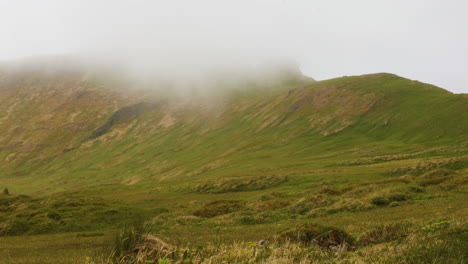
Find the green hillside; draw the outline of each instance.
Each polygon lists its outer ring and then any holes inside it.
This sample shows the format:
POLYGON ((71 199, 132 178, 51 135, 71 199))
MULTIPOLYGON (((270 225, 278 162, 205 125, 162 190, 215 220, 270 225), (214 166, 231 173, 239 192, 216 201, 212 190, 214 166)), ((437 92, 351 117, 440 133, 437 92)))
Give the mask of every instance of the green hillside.
POLYGON ((385 73, 344 77, 322 81, 315 81, 291 70, 273 79, 256 78, 234 82, 218 82, 207 90, 187 90, 183 93, 170 92, 174 85, 167 82, 134 82, 112 75, 96 75, 77 72, 2 72, 0 76, 0 187, 9 189, 10 196, 0 199, 0 235, 34 234, 104 230, 113 229, 137 219, 151 220, 152 230, 167 237, 171 242, 189 241, 196 234, 200 243, 216 239, 218 227, 223 226, 223 235, 227 241, 254 241, 302 223, 312 222, 340 227, 354 234, 361 234, 377 223, 388 224, 406 220, 423 227, 441 219, 463 226, 467 218, 468 146, 468 97, 463 94, 453 94, 435 86, 385 73))
POLYGON ((312 82, 298 77, 272 87, 259 83, 211 97, 201 95, 194 98, 171 97, 156 91, 128 91, 123 87, 113 88, 112 84, 87 80, 78 75, 62 76, 16 76, 3 82, 0 111, 4 113, 0 123, 2 148, 0 154, 3 179, 14 178, 20 182, 25 179, 29 188, 18 190, 25 192, 73 188, 77 185, 103 183, 134 183, 157 184, 182 178, 187 181, 204 179, 209 176, 221 177, 239 173, 251 173, 268 169, 294 168, 314 163, 315 157, 338 152, 344 157, 356 155, 356 147, 360 152, 372 150, 382 154, 392 154, 396 149, 423 146, 455 145, 466 141, 468 113, 467 98, 463 95, 455 95, 436 87, 388 74, 375 74, 312 82), (39 182, 32 185, 30 181, 39 182))

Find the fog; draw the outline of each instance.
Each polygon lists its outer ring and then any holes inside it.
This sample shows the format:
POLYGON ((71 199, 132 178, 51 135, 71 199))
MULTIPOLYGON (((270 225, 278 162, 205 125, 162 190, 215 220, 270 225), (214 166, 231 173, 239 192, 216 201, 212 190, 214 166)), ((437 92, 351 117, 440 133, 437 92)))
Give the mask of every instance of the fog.
POLYGON ((124 68, 131 75, 143 78, 150 76, 163 76, 167 78, 199 79, 212 73, 239 74, 268 71, 280 65, 295 63, 299 64, 302 72, 318 80, 349 75, 355 75, 378 72, 390 72, 409 78, 435 84, 453 92, 468 92, 468 32, 468 16, 464 15, 468 7, 468 2, 461 0, 380 0, 323 0, 319 1, 305 0, 210 0, 184 1, 178 0, 90 1, 52 0, 34 1, 18 0, 12 1, 0 0, 0 60, 9 61, 27 57, 46 56, 52 57, 70 56, 95 65, 117 65, 124 68))

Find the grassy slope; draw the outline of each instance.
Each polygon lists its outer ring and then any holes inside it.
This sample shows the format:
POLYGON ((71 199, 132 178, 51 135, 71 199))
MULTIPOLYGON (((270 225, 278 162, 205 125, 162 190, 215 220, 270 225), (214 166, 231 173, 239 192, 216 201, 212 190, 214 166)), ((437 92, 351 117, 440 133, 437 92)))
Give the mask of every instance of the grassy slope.
MULTIPOLYGON (((329 157, 323 161, 321 157, 329 155, 344 158, 365 155, 366 149, 373 154, 401 152, 402 148, 456 144, 466 140, 466 122, 468 118, 466 100, 462 95, 455 95, 438 88, 388 74, 378 74, 356 77, 346 77, 308 84, 300 80, 294 80, 273 89, 239 90, 221 98, 201 99, 184 102, 180 99, 171 99, 161 108, 147 112, 133 120, 119 124, 108 133, 94 140, 82 142, 117 109, 142 101, 147 96, 129 92, 109 92, 90 81, 83 81, 75 76, 65 79, 43 80, 37 84, 18 83, 12 88, 21 90, 2 100, 2 112, 9 113, 1 121, 2 139, 1 166, 5 183, 13 178, 21 192, 28 193, 39 190, 48 192, 64 189, 72 189, 84 183, 90 185, 102 183, 141 183, 149 184, 179 181, 202 181, 210 177, 235 176, 283 168, 318 167, 334 162, 329 157), (20 187, 23 180, 28 183, 28 188, 20 187), (42 96, 44 90, 53 96, 42 96)), ((160 101, 160 96, 152 94, 154 101, 160 101)))
MULTIPOLYGON (((74 191, 81 197, 100 197, 114 201, 124 200, 136 206, 135 213, 154 218, 155 230, 168 237, 188 241, 194 233, 207 242, 218 238, 220 227, 227 240, 255 240, 302 222, 315 222, 335 225, 359 234, 377 222, 391 223, 401 219, 422 222, 439 218, 464 219, 468 216, 466 208, 467 147, 466 149, 468 109, 466 96, 452 94, 439 88, 389 74, 377 74, 348 77, 316 82, 296 77, 273 84, 249 83, 243 88, 209 98, 201 94, 189 100, 148 90, 127 90, 124 83, 116 83, 70 74, 67 78, 50 76, 2 76, 10 82, 3 82, 0 91, 0 128, 0 186, 8 186, 12 192, 39 196, 50 194, 49 200, 58 200, 74 191), (109 132, 95 139, 87 140, 93 131, 102 125, 119 109, 140 102, 166 102, 161 108, 147 110, 136 118, 115 124, 109 132), (195 211, 221 209, 205 208, 211 200, 244 200, 241 210, 206 218, 193 216, 195 211), (397 207, 375 206, 370 202, 374 196, 387 198, 403 193, 409 197, 397 207), (422 189, 421 193, 411 191, 413 187, 422 189), (161 214, 161 208, 166 208, 169 212, 161 214), (333 202, 320 204, 324 200, 333 202)), ((18 214, 36 215, 32 204, 5 215, 5 219, 18 214)), ((89 212, 90 205, 76 208, 78 212, 89 212)), ((37 218, 48 213, 40 211, 37 218)), ((95 225, 90 230, 103 228, 95 225)), ((133 215, 124 213, 123 218, 133 215)))

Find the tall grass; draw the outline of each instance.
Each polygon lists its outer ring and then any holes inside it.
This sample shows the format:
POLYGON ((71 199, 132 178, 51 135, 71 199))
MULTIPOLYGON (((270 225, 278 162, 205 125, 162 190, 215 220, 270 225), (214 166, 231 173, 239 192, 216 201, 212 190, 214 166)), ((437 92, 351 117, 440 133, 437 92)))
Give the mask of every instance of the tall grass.
MULTIPOLYGON (((467 263, 468 257, 466 250, 468 246, 468 227, 466 223, 457 223, 450 225, 443 225, 438 229, 429 229, 407 222, 390 225, 381 225, 377 226, 362 236, 362 240, 358 243, 358 247, 351 247, 340 246, 333 248, 326 248, 315 245, 308 244, 292 239, 287 239, 283 236, 276 236, 268 242, 261 245, 256 242, 212 243, 195 246, 191 245, 167 248, 163 253, 160 248, 142 252, 132 252, 132 245, 136 245, 143 236, 138 236, 136 229, 124 229, 117 238, 129 241, 117 241, 121 255, 114 254, 114 258, 100 258, 90 263, 97 264, 122 264, 177 263, 181 264, 228 263, 259 263, 263 264, 272 263, 340 263, 345 264, 374 263, 378 264, 409 263, 452 263, 460 264, 467 263)), ((295 228, 295 233, 299 232, 300 228, 295 228)))

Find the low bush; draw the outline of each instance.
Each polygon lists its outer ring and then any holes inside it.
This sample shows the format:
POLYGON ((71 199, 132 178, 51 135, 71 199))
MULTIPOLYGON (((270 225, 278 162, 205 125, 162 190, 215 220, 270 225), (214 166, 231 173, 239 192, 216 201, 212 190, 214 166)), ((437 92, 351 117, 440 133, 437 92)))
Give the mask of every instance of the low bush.
POLYGON ((377 196, 371 199, 372 204, 379 206, 384 206, 389 204, 390 203, 385 197, 381 196, 377 196))

